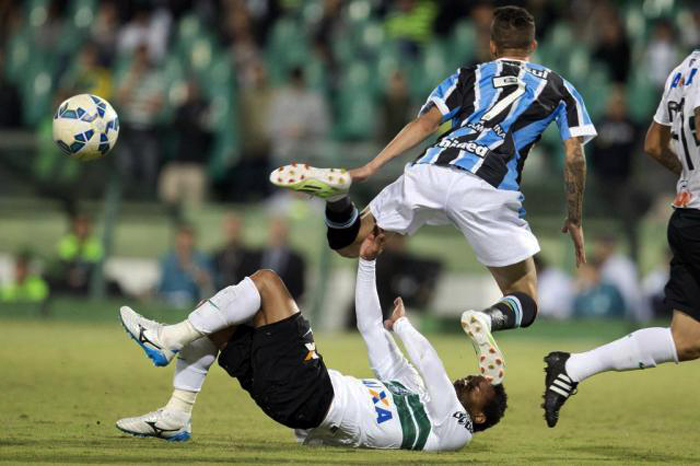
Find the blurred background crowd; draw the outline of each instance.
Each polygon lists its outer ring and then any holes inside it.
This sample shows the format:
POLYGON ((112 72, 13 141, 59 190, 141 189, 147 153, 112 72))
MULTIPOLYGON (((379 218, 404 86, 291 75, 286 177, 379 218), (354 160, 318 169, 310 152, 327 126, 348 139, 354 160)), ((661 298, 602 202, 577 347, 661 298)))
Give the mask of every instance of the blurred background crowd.
MULTIPOLYGON (((641 146, 666 77, 681 58, 700 43, 700 3, 688 0, 540 0, 512 1, 448 0, 0 0, 0 302, 37 302, 47 313, 52 301, 61 297, 126 298, 184 308, 261 267, 276 269, 293 293, 316 312, 338 314, 322 321, 329 327, 351 322, 352 263, 331 257, 326 249, 320 204, 273 192, 267 180, 271 168, 299 160, 325 166, 355 167, 371 159, 414 115, 434 86, 460 66, 489 60, 489 29, 493 7, 509 3, 527 7, 536 18, 539 47, 533 59, 564 75, 581 92, 600 135, 586 148, 590 167, 585 211, 590 263, 574 271, 569 243, 556 233, 563 214, 561 145, 556 131, 547 131, 524 170, 525 208, 544 249, 538 259, 542 313, 554 318, 611 317, 642 321, 667 315, 661 298, 668 263, 663 226, 670 213, 668 198, 676 180, 644 157, 641 146), (116 149, 104 160, 84 165, 61 154, 51 140, 51 122, 55 106, 71 95, 88 92, 110 100, 120 116, 121 130, 116 149)), ((429 315, 453 315, 467 305, 488 304, 497 291, 456 231, 438 228, 392 244, 380 263, 380 296, 387 303, 398 293, 429 315)), ((399 162, 370 182, 356 187, 355 199, 364 204, 402 170, 399 162)))

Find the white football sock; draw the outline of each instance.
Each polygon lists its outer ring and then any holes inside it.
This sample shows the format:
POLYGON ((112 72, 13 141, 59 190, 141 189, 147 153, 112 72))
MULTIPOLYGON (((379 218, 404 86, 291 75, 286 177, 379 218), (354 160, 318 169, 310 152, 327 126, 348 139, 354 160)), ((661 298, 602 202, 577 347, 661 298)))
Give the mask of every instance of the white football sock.
POLYGON ((170 399, 163 409, 169 411, 173 411, 185 414, 190 415, 198 393, 179 389, 175 389, 170 399))
POLYGON ((181 322, 176 324, 161 327, 158 333, 159 340, 166 348, 176 350, 185 347, 192 342, 202 338, 204 334, 196 330, 190 322, 186 319, 181 322))
POLYGON ((202 337, 190 343, 182 348, 177 357, 173 382, 173 388, 196 393, 200 391, 206 377, 209 369, 215 360, 218 353, 218 349, 214 343, 207 337, 202 337))
POLYGON ((236 285, 224 288, 189 314, 186 320, 175 325, 164 326, 160 331, 159 336, 167 348, 180 348, 205 335, 210 335, 219 331, 250 320, 261 307, 261 298, 254 281, 247 277, 236 285))
POLYGON ((613 370, 617 371, 636 370, 654 367, 658 364, 673 361, 678 363, 677 353, 671 332, 669 328, 646 328, 634 332, 622 338, 587 352, 572 354, 566 363, 566 372, 573 381, 580 382, 587 378, 599 373, 613 370))

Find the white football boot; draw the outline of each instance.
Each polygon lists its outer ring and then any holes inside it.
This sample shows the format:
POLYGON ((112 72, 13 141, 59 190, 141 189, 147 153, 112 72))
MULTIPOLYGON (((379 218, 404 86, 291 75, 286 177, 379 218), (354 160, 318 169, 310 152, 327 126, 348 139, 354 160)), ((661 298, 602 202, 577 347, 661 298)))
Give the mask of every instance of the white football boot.
POLYGON ((470 339, 479 360, 479 371, 492 385, 502 384, 505 374, 505 364, 503 356, 491 333, 491 326, 489 317, 481 312, 470 310, 463 312, 461 319, 461 326, 470 339))
POLYGON ((128 307, 124 306, 120 308, 120 319, 123 326, 126 331, 139 345, 156 366, 167 366, 180 349, 170 349, 165 347, 161 342, 159 336, 159 332, 163 325, 159 323, 145 318, 128 307))
POLYGON ((187 442, 191 437, 191 415, 177 411, 166 410, 162 408, 139 417, 119 419, 116 423, 116 427, 120 430, 126 433, 141 437, 154 437, 173 442, 187 442))
POLYGON ((332 196, 336 196, 344 194, 348 192, 352 183, 352 179, 346 170, 341 168, 318 168, 310 166, 306 164, 295 164, 297 163, 280 167, 272 172, 269 178, 271 183, 279 187, 299 192, 310 194, 324 199, 332 196))

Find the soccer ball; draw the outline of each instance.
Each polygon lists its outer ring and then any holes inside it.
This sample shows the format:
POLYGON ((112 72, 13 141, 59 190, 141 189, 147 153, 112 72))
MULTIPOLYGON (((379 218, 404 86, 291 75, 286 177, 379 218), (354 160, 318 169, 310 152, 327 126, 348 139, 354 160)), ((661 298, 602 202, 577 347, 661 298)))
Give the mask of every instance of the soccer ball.
POLYGON ((117 140, 119 132, 119 122, 117 114, 111 105, 103 98, 89 94, 81 94, 71 97, 60 104, 54 116, 53 123, 53 139, 63 152, 72 157, 82 161, 87 161, 99 158, 107 154, 114 146, 117 140))

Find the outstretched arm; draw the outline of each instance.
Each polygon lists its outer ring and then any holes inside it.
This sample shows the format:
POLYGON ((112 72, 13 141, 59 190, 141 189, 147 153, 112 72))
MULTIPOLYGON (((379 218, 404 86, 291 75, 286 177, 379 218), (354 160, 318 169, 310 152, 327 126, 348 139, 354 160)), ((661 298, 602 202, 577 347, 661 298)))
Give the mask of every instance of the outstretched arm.
POLYGON ((586 262, 582 221, 583 196, 585 187, 586 171, 586 164, 583 146, 583 141, 578 137, 574 137, 564 141, 565 151, 565 158, 564 175, 568 214, 562 229, 562 233, 569 233, 574 244, 576 256, 576 261, 577 267, 586 262))
POLYGON ((442 114, 436 106, 430 105, 428 109, 417 118, 407 124, 389 144, 371 161, 362 167, 349 171, 353 181, 364 181, 393 159, 421 143, 436 131, 441 123, 442 119, 442 114))
POLYGON ((357 274, 355 300, 357 326, 366 344, 370 365, 376 377, 381 380, 391 380, 402 374, 413 370, 390 334, 383 326, 383 315, 376 287, 375 270, 375 259, 380 254, 384 244, 385 238, 384 234, 374 234, 377 232, 370 234, 361 247, 357 274))
MULTIPOLYGON (((671 130, 670 126, 663 125, 653 121, 648 129, 645 140, 644 148, 645 152, 653 158, 659 163, 675 174, 680 175, 682 171, 682 165, 676 154, 670 148, 671 130)), ((700 126, 699 109, 696 109, 696 126, 700 126)))
POLYGON ((455 404, 456 394, 454 387, 447 374, 442 362, 434 348, 427 339, 413 327, 406 316, 402 301, 397 298, 395 311, 391 319, 386 321, 384 325, 394 330, 401 339, 412 363, 413 363, 422 377, 429 396, 427 407, 433 419, 438 423, 451 415, 455 404))

